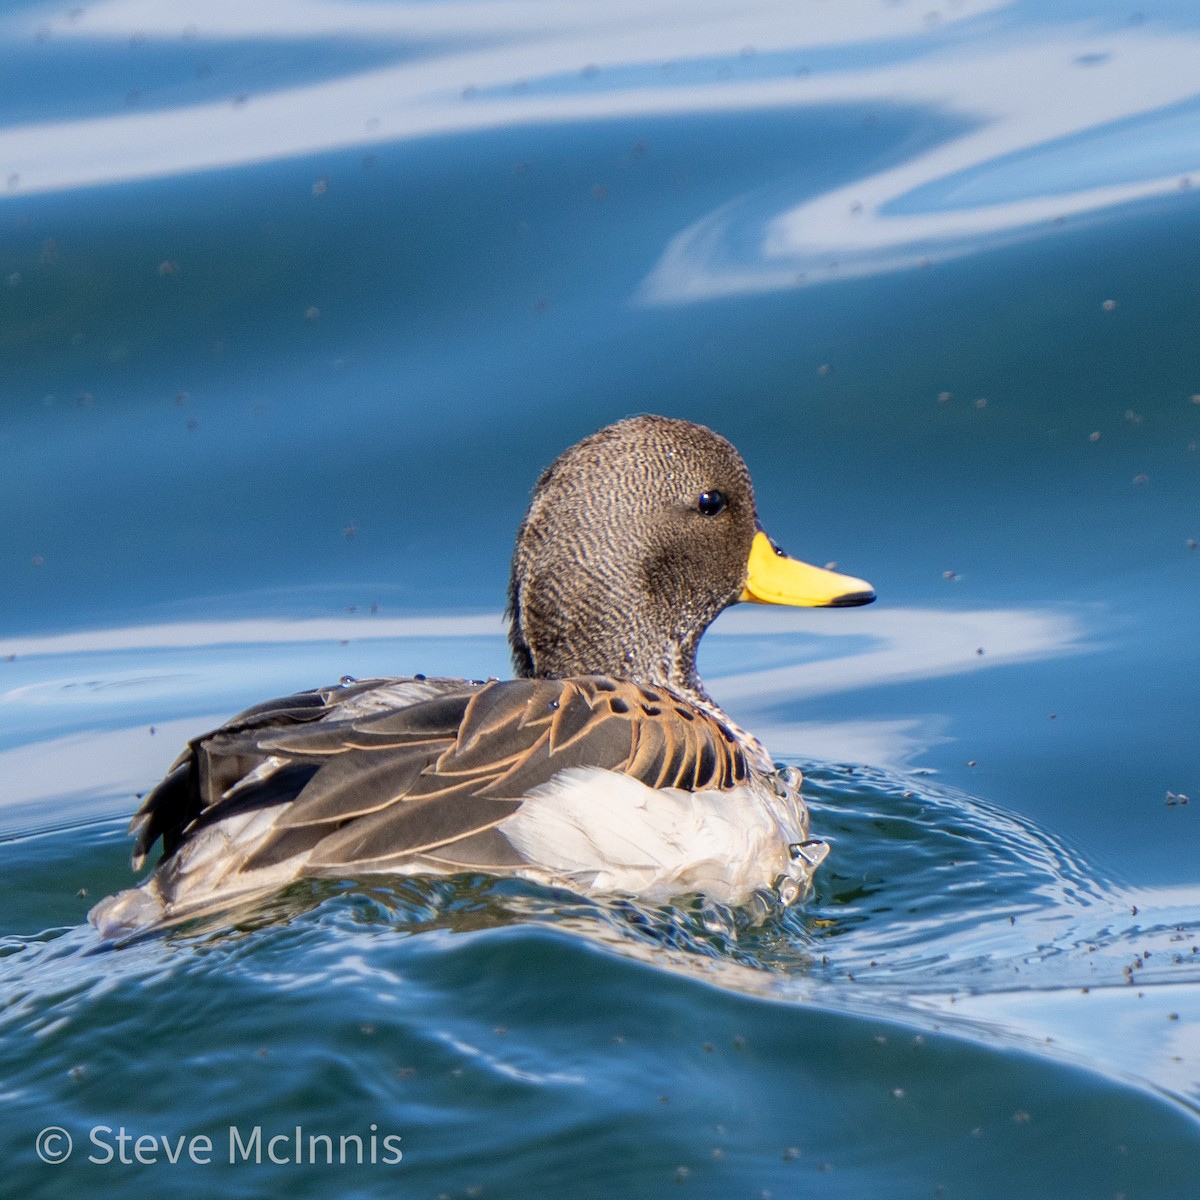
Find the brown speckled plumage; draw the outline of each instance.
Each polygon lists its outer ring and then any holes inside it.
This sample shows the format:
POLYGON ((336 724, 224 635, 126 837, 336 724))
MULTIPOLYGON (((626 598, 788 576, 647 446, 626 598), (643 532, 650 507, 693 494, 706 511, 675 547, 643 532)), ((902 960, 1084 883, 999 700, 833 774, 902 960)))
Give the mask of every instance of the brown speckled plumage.
POLYGON ((705 629, 740 594, 746 575, 746 560, 758 525, 750 476, 737 450, 723 438, 702 426, 656 416, 642 416, 610 425, 568 449, 543 473, 518 533, 509 591, 510 640, 517 675, 557 678, 588 672, 647 681, 707 701, 695 667, 696 648, 705 629), (717 489, 729 500, 724 512, 712 519, 696 510, 696 497, 717 489))

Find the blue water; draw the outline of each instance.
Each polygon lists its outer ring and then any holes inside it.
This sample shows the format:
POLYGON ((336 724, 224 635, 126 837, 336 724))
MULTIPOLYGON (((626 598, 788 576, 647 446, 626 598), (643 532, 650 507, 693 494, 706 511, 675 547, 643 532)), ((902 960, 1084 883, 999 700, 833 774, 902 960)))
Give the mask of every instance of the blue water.
POLYGON ((1192 1198, 1200 1139, 1200 788, 1195 741, 1200 654, 1194 634, 1200 530, 1198 23, 1192 5, 873 4, 515 6, 493 3, 140 4, 110 0, 76 9, 10 3, 0 17, 0 1067, 3 1161, 15 1195, 124 1195, 138 1185, 206 1195, 661 1196, 1192 1198), (597 902, 489 877, 300 884, 253 910, 104 953, 83 919, 94 900, 131 883, 125 821, 186 740, 256 700, 350 675, 507 673, 501 610, 513 533, 538 472, 569 442, 639 410, 698 419, 730 437, 752 467, 764 524, 791 553, 870 579, 881 597, 869 610, 726 613, 703 643, 700 667, 714 696, 806 778, 815 827, 834 844, 807 905, 786 914, 597 902), (400 1138, 401 1162, 312 1162, 308 1136, 400 1138), (34 1140, 49 1125, 74 1138, 67 1164, 40 1162, 34 1140), (154 1162, 95 1162, 122 1127, 154 1162), (211 1140, 211 1163, 165 1160, 178 1138, 211 1140), (230 1129, 262 1138, 261 1162, 229 1154, 230 1129))

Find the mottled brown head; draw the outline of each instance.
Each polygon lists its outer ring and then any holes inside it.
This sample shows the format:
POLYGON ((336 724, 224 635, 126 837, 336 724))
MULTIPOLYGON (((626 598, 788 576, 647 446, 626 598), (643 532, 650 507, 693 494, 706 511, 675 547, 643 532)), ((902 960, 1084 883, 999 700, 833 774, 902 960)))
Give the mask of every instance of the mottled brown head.
POLYGON ((728 441, 701 425, 655 416, 640 416, 607 427, 566 450, 542 475, 517 536, 509 593, 510 641, 518 675, 552 677, 599 673, 699 691, 694 655, 702 633, 719 613, 742 595, 750 552, 758 527, 752 483, 742 458, 728 441))
POLYGON ((510 640, 517 675, 554 678, 597 673, 671 687, 707 701, 695 669, 695 652, 704 630, 725 607, 739 600, 797 606, 846 607, 873 602, 875 591, 865 581, 789 559, 759 527, 751 481, 742 458, 728 441, 701 425, 657 416, 639 416, 608 426, 566 450, 542 475, 517 535, 509 593, 510 640))

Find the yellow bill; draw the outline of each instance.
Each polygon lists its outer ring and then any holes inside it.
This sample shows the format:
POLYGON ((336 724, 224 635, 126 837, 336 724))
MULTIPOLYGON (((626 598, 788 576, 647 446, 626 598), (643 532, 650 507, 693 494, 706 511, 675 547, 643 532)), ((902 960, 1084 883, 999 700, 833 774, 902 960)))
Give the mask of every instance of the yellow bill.
POLYGON ((877 598, 871 585, 862 580, 795 560, 778 551, 767 535, 760 530, 753 540, 748 562, 748 576, 739 600, 757 603, 812 607, 844 607, 868 604, 877 598))

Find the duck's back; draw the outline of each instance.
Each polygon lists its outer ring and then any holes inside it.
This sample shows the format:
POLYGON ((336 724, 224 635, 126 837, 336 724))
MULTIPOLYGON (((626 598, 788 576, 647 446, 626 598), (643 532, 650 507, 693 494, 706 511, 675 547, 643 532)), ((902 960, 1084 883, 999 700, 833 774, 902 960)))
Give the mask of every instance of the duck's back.
MULTIPOLYGON (((219 728, 192 741, 134 819, 137 866, 161 837, 164 860, 148 884, 98 905, 93 918, 101 928, 140 927, 200 911, 229 896, 272 889, 298 875, 359 873, 410 869, 512 871, 528 866, 529 832, 522 826, 498 827, 567 771, 613 772, 649 789, 729 791, 745 782, 749 770, 743 748, 725 723, 665 691, 600 676, 558 680, 528 679, 484 682, 428 678, 352 681, 259 704, 219 728)), ((566 812, 577 796, 553 803, 566 812)))

